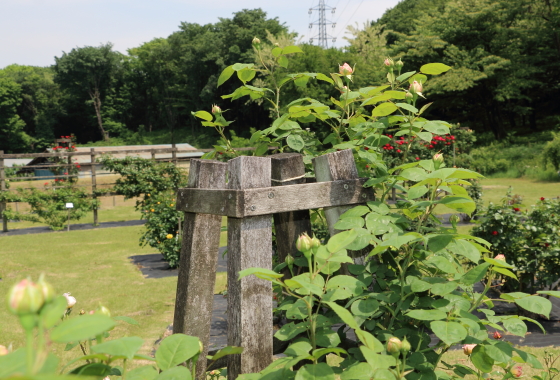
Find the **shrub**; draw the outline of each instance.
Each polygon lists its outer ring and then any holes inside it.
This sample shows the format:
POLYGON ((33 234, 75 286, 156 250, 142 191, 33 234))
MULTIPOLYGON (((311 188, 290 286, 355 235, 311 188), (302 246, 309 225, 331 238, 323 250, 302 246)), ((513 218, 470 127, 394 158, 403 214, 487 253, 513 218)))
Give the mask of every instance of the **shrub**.
POLYGON ((549 162, 554 168, 554 169, 560 172, 560 133, 553 134, 554 138, 553 140, 548 142, 544 148, 543 153, 543 161, 545 168, 549 162))

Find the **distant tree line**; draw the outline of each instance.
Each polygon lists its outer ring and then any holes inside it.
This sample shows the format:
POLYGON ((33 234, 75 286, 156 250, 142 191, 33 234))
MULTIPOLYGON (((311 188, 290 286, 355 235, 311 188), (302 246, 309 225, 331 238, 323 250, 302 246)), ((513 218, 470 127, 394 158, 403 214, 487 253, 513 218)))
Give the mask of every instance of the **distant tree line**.
MULTIPOLYGON (((113 50, 110 43, 96 47, 85 46, 62 53, 51 67, 39 67, 12 65, 0 70, 0 149, 9 152, 39 151, 51 144, 55 136, 75 134, 79 143, 109 140, 130 141, 133 134, 162 131, 170 144, 188 136, 188 142, 207 147, 218 138, 193 118, 191 112, 219 104, 227 113, 235 135, 247 136, 251 128, 260 129, 267 127, 271 121, 266 104, 255 101, 221 99, 236 88, 237 83, 232 80, 217 88, 217 79, 224 68, 238 62, 256 62, 251 42, 256 35, 268 47, 293 45, 297 36, 290 34, 288 26, 259 9, 236 12, 231 19, 219 19, 218 23, 203 25, 183 22, 177 31, 166 38, 158 38, 131 49, 125 55, 113 50)), ((355 86, 384 82, 381 66, 385 57, 402 58, 406 72, 429 62, 442 62, 453 67, 447 74, 424 84, 426 95, 438 105, 430 116, 461 124, 480 132, 491 132, 498 140, 511 131, 535 131, 555 128, 559 124, 560 66, 560 25, 559 0, 404 0, 369 26, 348 28, 350 45, 343 49, 323 49, 314 45, 298 44, 304 52, 293 57, 287 70, 329 73, 345 62, 356 65, 355 86)), ((288 87, 286 97, 313 97, 328 103, 333 94, 329 87, 310 81, 306 88, 288 87)), ((322 134, 324 126, 318 124, 310 126, 322 134)), ((269 79, 257 77, 256 85, 269 79)))

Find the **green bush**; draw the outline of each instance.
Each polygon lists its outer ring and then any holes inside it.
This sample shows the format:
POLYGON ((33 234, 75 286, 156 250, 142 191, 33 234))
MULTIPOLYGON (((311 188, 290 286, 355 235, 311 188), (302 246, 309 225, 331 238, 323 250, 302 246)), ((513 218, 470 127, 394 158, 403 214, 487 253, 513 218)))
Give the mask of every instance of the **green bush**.
POLYGON ((543 153, 543 158, 545 169, 546 165, 550 163, 554 168, 555 170, 560 171, 560 133, 554 135, 554 139, 548 142, 544 148, 543 153))
POLYGON ((556 199, 542 199, 528 211, 522 212, 520 201, 509 195, 498 205, 490 204, 484 214, 480 225, 473 228, 473 235, 489 241, 492 245, 491 251, 495 254, 503 254, 514 267, 514 271, 520 281, 504 276, 506 290, 524 290, 533 292, 550 286, 560 278, 560 201, 556 199))

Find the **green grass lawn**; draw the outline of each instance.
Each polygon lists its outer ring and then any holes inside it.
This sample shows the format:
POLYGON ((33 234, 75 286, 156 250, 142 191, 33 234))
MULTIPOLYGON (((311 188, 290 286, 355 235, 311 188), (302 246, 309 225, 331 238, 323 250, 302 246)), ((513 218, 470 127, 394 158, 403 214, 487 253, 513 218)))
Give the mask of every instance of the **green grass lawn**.
MULTIPOLYGON (((144 353, 150 352, 154 343, 172 322, 173 317, 177 277, 169 277, 158 279, 145 278, 140 271, 128 258, 133 255, 154 253, 153 247, 138 247, 138 239, 143 227, 139 226, 81 231, 60 232, 21 236, 8 236, 0 237, 0 260, 2 264, 0 268, 0 296, 2 300, 0 304, 0 344, 7 346, 12 343, 15 348, 21 347, 24 339, 23 331, 15 317, 8 312, 3 300, 11 286, 28 275, 36 280, 41 273, 45 273, 47 279, 58 293, 70 292, 77 300, 74 313, 78 313, 80 309, 94 310, 100 303, 109 308, 114 316, 130 316, 139 322, 138 326, 121 323, 111 333, 114 337, 131 336, 140 336, 145 340, 144 353)), ((64 362, 78 354, 77 352, 63 352, 63 347, 55 346, 55 351, 64 358, 64 362)), ((216 293, 225 288, 225 272, 218 275, 216 293)))

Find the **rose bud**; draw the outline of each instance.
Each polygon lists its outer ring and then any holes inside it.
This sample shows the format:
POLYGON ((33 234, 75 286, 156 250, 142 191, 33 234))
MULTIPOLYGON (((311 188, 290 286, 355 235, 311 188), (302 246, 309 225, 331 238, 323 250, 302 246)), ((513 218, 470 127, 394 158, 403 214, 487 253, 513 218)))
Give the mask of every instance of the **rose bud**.
POLYGON ((465 355, 471 355, 473 350, 477 345, 475 344, 466 344, 462 347, 465 355))
POLYGON ((396 62, 396 66, 400 68, 404 66, 404 64, 400 58, 399 61, 396 62))
POLYGON ((388 67, 390 67, 394 65, 394 63, 392 59, 388 58, 387 57, 384 61, 384 65, 388 67))
POLYGON ((51 284, 47 283, 44 279, 44 275, 42 274, 39 279, 37 283, 37 285, 41 291, 43 295, 44 299, 45 302, 49 302, 54 299, 56 294, 55 293, 54 289, 51 284))
POLYGON ((85 310, 83 309, 81 309, 79 313, 79 315, 83 315, 86 314, 85 310))
POLYGON ((211 111, 214 114, 221 115, 222 111, 220 107, 216 105, 213 105, 211 111))
POLYGON ((8 296, 8 308, 15 314, 27 314, 34 313, 41 309, 44 303, 44 296, 42 290, 34 283, 28 279, 24 279, 14 286, 11 289, 8 296))
POLYGON ((439 153, 438 153, 433 156, 433 160, 436 162, 438 162, 442 163, 444 160, 443 154, 439 153))
POLYGON ((497 339, 501 339, 502 338, 502 334, 500 332, 496 331, 493 334, 493 338, 499 340, 497 339))
POLYGON ((0 346, 0 356, 8 355, 9 351, 5 346, 1 345, 0 346))
POLYGON ((521 377, 523 373, 522 368, 521 366, 514 366, 510 371, 513 376, 517 378, 521 377))
POLYGON ((312 239, 311 240, 313 249, 314 248, 318 248, 321 244, 321 242, 314 234, 312 239))
POLYGON ((296 248, 301 252, 305 252, 309 251, 312 247, 312 243, 311 238, 306 234, 308 233, 303 233, 298 239, 296 242, 296 248))
POLYGON ((77 303, 75 302, 77 302, 75 297, 71 296, 71 293, 65 293, 62 295, 66 298, 67 302, 67 308, 70 309, 77 303))
POLYGON ((110 317, 111 315, 110 310, 106 307, 102 305, 99 305, 94 313, 104 315, 110 317))
POLYGON ((252 44, 255 45, 259 45, 261 42, 259 38, 255 37, 254 37, 252 41, 252 44))
POLYGON ((293 256, 288 254, 285 259, 285 263, 289 266, 293 265, 294 264, 294 260, 293 256))
POLYGON ((499 254, 494 257, 495 260, 506 261, 506 259, 505 255, 501 254, 499 254))
POLYGON ((410 84, 409 91, 412 93, 422 93, 423 88, 421 83, 415 80, 410 84))
POLYGON ((403 354, 407 354, 411 349, 411 345, 405 337, 402 342, 401 348, 400 352, 403 354))
POLYGON ((350 75, 353 73, 353 69, 352 68, 348 63, 345 63, 341 66, 339 66, 339 73, 346 76, 350 75))
POLYGON ((400 354, 402 346, 402 344, 401 340, 395 337, 391 337, 387 342, 387 352, 395 356, 400 354))

